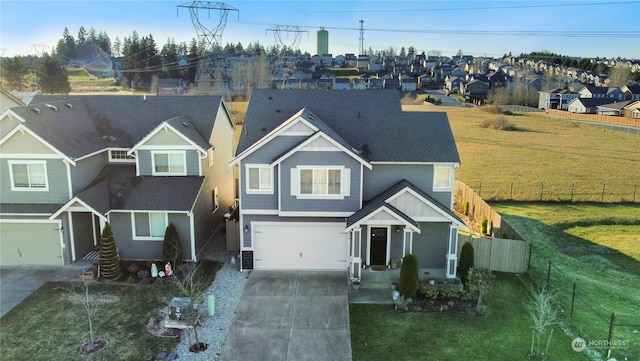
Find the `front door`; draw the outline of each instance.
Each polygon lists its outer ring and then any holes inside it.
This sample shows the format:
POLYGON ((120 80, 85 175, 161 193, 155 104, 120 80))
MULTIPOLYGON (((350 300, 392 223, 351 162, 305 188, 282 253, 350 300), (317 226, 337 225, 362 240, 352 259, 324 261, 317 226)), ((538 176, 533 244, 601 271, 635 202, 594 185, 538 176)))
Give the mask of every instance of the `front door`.
POLYGON ((381 228, 375 227, 370 229, 370 248, 370 265, 381 265, 386 266, 387 261, 387 228, 381 228))

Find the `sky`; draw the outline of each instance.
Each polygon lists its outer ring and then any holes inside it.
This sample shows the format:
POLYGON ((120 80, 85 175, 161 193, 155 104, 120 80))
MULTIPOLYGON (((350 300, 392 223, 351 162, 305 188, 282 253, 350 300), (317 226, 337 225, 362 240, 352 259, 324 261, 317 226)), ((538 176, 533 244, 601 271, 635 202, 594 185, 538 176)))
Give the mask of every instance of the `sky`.
MULTIPOLYGON (((640 59, 640 0, 458 1, 391 1, 371 0, 349 1, 326 0, 270 1, 216 1, 86 0, 82 1, 60 0, 0 0, 0 56, 34 55, 43 49, 50 52, 61 38, 65 26, 76 39, 80 27, 106 32, 112 42, 118 37, 122 41, 135 31, 141 36, 152 35, 159 49, 170 38, 188 43, 198 36, 188 8, 178 5, 207 4, 217 6, 223 4, 238 10, 226 12, 227 20, 223 32, 216 32, 222 45, 239 42, 244 46, 257 42, 266 47, 277 44, 292 46, 298 34, 300 51, 316 54, 316 34, 322 27, 329 32, 329 52, 334 55, 359 52, 360 24, 362 19, 364 49, 383 50, 414 47, 418 53, 438 52, 451 57, 460 51, 466 55, 497 57, 510 53, 517 55, 534 51, 546 51, 574 57, 588 57, 640 59)), ((209 32, 221 25, 221 11, 200 9, 197 13, 200 24, 209 32)))

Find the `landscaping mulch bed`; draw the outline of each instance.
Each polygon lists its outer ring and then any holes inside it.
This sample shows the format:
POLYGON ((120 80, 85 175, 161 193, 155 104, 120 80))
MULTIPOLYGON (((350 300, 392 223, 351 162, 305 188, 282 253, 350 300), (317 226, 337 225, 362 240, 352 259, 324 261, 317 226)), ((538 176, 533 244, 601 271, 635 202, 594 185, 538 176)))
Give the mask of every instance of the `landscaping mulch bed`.
POLYGON ((477 299, 465 300, 441 298, 435 299, 430 299, 422 295, 417 295, 408 306, 407 310, 403 310, 399 308, 397 310, 401 312, 446 312, 461 313, 473 316, 479 316, 480 314, 476 311, 477 299))
POLYGON ((168 313, 166 309, 162 309, 157 312, 149 321, 147 325, 147 330, 153 335, 157 337, 167 337, 176 338, 181 335, 181 330, 174 328, 164 328, 164 320, 168 317, 168 313))

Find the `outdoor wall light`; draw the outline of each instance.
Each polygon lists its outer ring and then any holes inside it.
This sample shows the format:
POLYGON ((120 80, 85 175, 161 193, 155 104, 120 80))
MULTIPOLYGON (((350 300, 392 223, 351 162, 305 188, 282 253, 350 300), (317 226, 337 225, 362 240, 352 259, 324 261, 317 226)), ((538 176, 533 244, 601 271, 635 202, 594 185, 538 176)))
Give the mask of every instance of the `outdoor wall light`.
POLYGON ((249 227, 247 224, 244 228, 244 232, 247 233, 248 233, 249 229, 249 227))
POLYGON ((396 232, 399 233, 400 233, 401 229, 401 227, 399 226, 396 227, 396 232))

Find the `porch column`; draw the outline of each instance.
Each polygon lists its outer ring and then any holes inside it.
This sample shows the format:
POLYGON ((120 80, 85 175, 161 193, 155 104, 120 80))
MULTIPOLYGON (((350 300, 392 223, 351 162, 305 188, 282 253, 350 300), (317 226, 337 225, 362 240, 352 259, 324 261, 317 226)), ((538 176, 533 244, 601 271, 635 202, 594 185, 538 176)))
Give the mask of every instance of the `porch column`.
POLYGON ((68 222, 69 232, 69 237, 71 248, 71 254, 72 262, 76 262, 75 241, 74 232, 72 214, 74 214, 70 211, 67 211, 68 222))
POLYGON ((361 228, 359 227, 350 231, 351 242, 350 261, 350 278, 354 278, 361 279, 361 267, 362 263, 361 252, 362 254, 361 245, 361 228))
POLYGON ((457 260, 457 252, 458 234, 458 230, 456 225, 450 224, 449 241, 448 251, 446 257, 447 266, 446 267, 446 274, 447 278, 456 278, 457 260))

